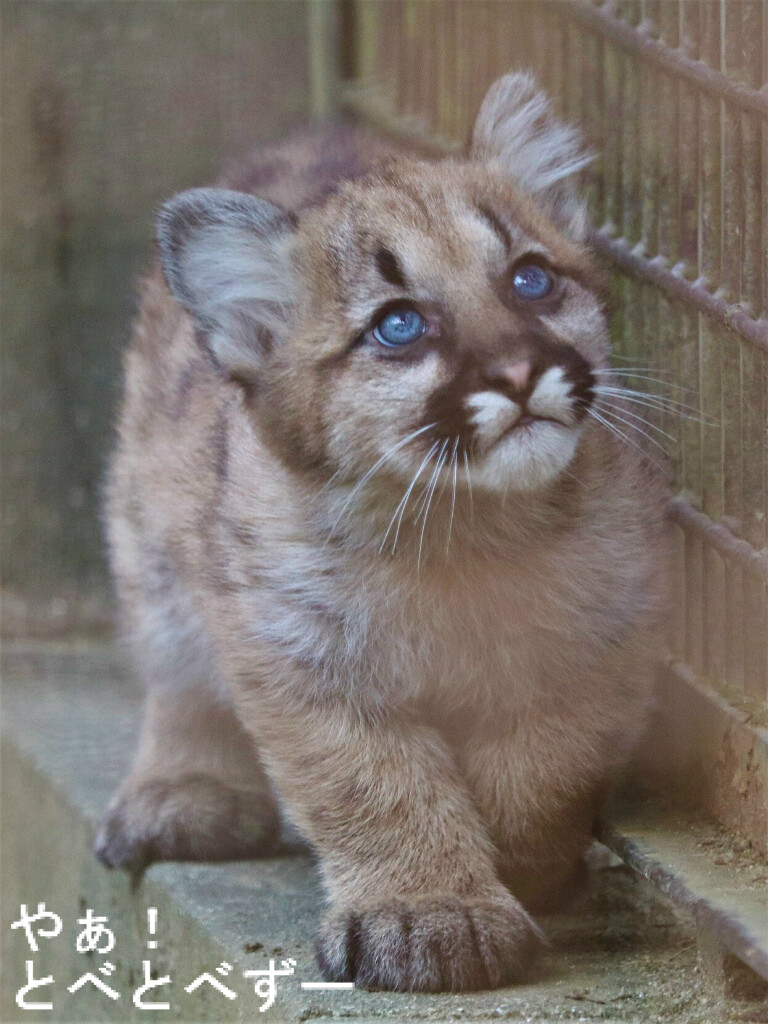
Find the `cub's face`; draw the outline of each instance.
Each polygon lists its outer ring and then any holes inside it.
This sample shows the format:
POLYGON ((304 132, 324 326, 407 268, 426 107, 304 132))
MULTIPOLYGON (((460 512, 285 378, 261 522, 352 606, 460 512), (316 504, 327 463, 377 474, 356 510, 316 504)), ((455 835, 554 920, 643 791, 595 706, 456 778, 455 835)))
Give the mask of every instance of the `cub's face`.
POLYGON ((289 437, 303 436, 306 453, 331 471, 355 477, 383 458, 379 473, 412 479, 419 468, 425 482, 437 463, 463 480, 469 470, 472 484, 485 488, 530 490, 543 486, 563 471, 574 456, 592 398, 593 369, 606 363, 606 327, 589 259, 583 248, 565 239, 537 209, 536 204, 496 172, 472 163, 425 164, 398 160, 376 175, 349 186, 309 218, 298 235, 295 256, 304 291, 294 329, 265 375, 274 408, 272 423, 289 437))
POLYGON ((297 220, 255 197, 215 190, 196 190, 176 198, 160 213, 159 240, 170 288, 197 320, 199 333, 226 374, 244 381, 253 396, 252 408, 268 441, 297 469, 348 482, 374 476, 404 486, 451 476, 455 484, 498 490, 535 491, 562 474, 575 455, 593 397, 594 371, 607 362, 607 332, 594 269, 579 239, 584 229, 583 209, 564 181, 585 162, 572 132, 552 120, 549 106, 526 75, 506 76, 490 91, 479 116, 468 160, 430 163, 398 158, 345 187, 297 220))

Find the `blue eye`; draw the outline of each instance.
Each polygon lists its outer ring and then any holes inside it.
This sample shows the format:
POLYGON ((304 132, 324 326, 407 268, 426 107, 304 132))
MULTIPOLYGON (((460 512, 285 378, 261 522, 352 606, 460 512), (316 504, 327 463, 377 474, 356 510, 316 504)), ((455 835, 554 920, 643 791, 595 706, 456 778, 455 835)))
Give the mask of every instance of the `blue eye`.
POLYGON ((514 290, 519 297, 530 300, 544 299, 551 291, 553 286, 553 279, 549 272, 540 265, 531 263, 520 265, 515 269, 512 284, 514 290))
POLYGON ((381 320, 373 329, 373 335, 378 342, 388 347, 397 347, 410 344, 418 340, 425 333, 427 325, 425 319, 418 312, 405 308, 393 310, 384 316, 381 320))

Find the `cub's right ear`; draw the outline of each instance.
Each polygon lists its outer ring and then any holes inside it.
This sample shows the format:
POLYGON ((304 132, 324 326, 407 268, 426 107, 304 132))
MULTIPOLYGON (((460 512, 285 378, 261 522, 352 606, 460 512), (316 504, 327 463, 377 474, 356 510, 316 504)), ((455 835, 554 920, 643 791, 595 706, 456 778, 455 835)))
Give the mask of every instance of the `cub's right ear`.
POLYGON ((193 189, 175 196, 161 208, 157 220, 157 235, 162 263, 171 292, 193 318, 212 356, 229 377, 255 381, 262 354, 273 342, 288 331, 294 299, 292 263, 290 252, 296 224, 291 216, 278 207, 250 195, 225 189, 193 189))
POLYGON ((538 88, 534 79, 527 71, 504 75, 491 86, 482 104, 473 130, 471 153, 476 160, 496 166, 545 205, 559 226, 573 237, 581 241, 585 239, 588 223, 586 206, 573 179, 575 174, 591 162, 592 155, 583 148, 579 135, 574 127, 561 123, 555 117, 551 102, 538 88))

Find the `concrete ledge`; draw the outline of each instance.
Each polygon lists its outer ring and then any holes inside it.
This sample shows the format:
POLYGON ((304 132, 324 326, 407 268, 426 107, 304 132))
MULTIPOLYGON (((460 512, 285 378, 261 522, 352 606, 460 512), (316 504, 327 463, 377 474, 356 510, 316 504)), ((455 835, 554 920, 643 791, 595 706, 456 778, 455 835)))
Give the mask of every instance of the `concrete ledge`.
POLYGON ((471 995, 416 996, 363 992, 308 992, 300 983, 320 980, 312 953, 313 933, 322 910, 322 897, 311 859, 294 851, 270 860, 216 865, 169 864, 152 867, 138 891, 133 893, 125 876, 103 870, 90 855, 94 823, 130 760, 141 698, 110 646, 16 643, 3 648, 2 902, 3 990, 0 1018, 5 1024, 21 1020, 96 1021, 146 1020, 153 1013, 133 1008, 130 996, 142 982, 142 961, 149 959, 160 976, 170 975, 173 984, 156 992, 172 1006, 157 1019, 193 1021, 254 1020, 414 1020, 659 1021, 691 1024, 768 1019, 753 1003, 718 1004, 699 977, 694 931, 644 881, 625 868, 599 870, 568 912, 541 920, 552 944, 535 978, 515 988, 471 995), (41 942, 40 954, 30 953, 21 930, 10 930, 22 903, 36 907, 42 900, 64 920, 62 935, 41 942), (108 956, 75 953, 78 919, 87 907, 109 918, 118 943, 108 956), (241 973, 287 957, 296 959, 295 975, 280 981, 274 1008, 261 1015, 253 981, 241 973), (54 1012, 23 1012, 15 1005, 15 994, 24 982, 26 959, 34 959, 36 978, 52 974, 56 983, 36 996, 53 1000, 54 1012), (87 971, 96 971, 106 958, 117 968, 108 981, 122 996, 113 1002, 93 988, 70 995, 66 988, 87 971), (231 1002, 210 988, 186 994, 183 987, 203 972, 213 973, 223 960, 234 968, 224 980, 239 996, 231 1002), (158 950, 147 950, 147 906, 159 908, 158 950))

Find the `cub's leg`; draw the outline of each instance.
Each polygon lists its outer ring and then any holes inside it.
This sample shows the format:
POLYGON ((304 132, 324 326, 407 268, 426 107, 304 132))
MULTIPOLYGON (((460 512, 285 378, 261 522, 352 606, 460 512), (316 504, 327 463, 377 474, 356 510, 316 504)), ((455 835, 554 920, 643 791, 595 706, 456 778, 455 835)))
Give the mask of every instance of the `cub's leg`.
MULTIPOLYGON (((540 933, 515 897, 499 882, 487 833, 447 748, 437 732, 410 717, 378 714, 369 717, 340 703, 292 703, 263 689, 237 697, 241 717, 258 732, 260 749, 295 822, 317 848, 331 905, 316 941, 317 959, 326 979, 353 982, 366 988, 417 991, 455 991, 496 987, 521 976, 540 941, 540 933)), ((311 693, 309 679, 301 689, 311 693)))
MULTIPOLYGON (((590 720, 580 720, 578 708, 572 708, 569 720, 545 711, 519 723, 513 733, 503 734, 489 722, 465 736, 457 759, 497 851, 497 864, 501 877, 528 909, 557 909, 586 870, 584 856, 592 840, 593 828, 611 780, 629 754, 635 730, 631 720, 622 726, 619 715, 611 726, 609 711, 597 725, 593 715, 590 720)), ((643 721, 639 708, 633 717, 636 722, 643 721)))
POLYGON ((279 836, 279 815, 270 786, 249 739, 231 708, 224 706, 203 689, 177 693, 151 693, 147 699, 139 749, 133 768, 110 802, 95 841, 94 853, 105 866, 139 870, 156 860, 216 860, 258 857, 272 850, 279 836))
POLYGON ((230 696, 221 681, 214 652, 192 598, 181 585, 168 561, 135 541, 134 535, 125 530, 120 545, 113 548, 113 561, 124 621, 137 671, 148 690, 138 751, 131 771, 110 802, 95 842, 95 855, 107 866, 137 870, 158 859, 213 860, 255 857, 269 852, 278 840, 280 823, 275 799, 252 742, 237 717, 230 696), (138 565, 145 569, 140 578, 135 572, 138 565))

